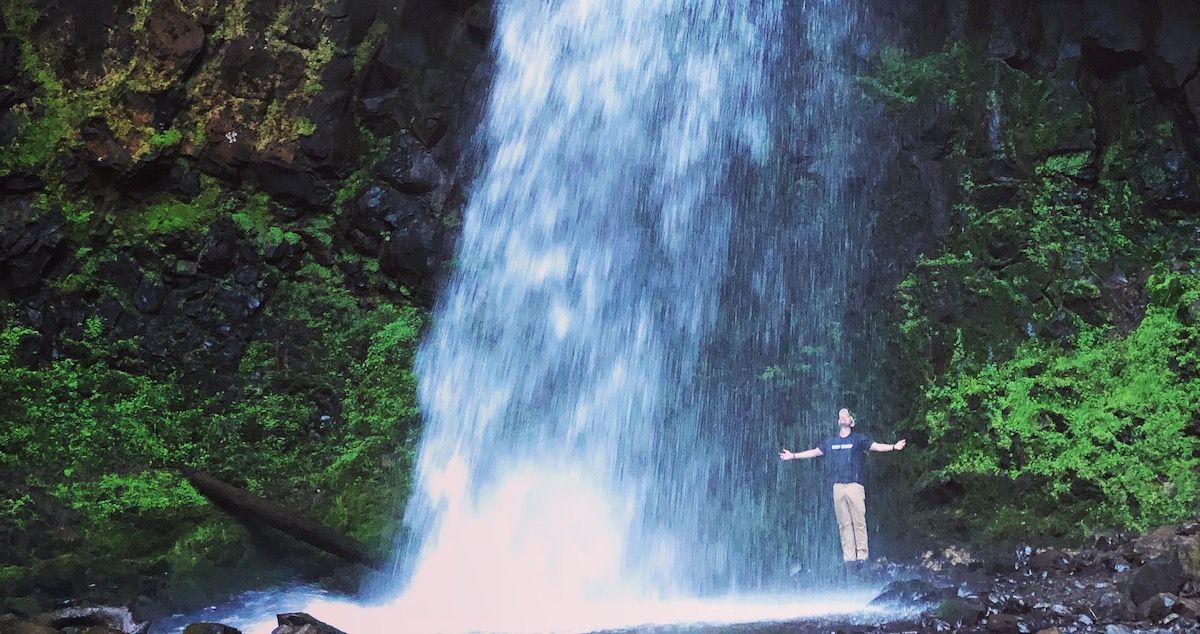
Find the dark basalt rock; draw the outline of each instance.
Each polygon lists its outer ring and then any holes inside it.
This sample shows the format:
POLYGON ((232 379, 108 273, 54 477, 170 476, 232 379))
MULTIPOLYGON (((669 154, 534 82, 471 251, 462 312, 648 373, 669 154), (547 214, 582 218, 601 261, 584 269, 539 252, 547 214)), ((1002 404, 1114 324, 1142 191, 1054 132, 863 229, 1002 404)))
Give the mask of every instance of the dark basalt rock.
POLYGON ((277 615, 278 626, 271 634, 346 634, 346 633, 305 613, 287 613, 277 615))
POLYGON ((36 289, 66 258, 68 250, 64 230, 65 220, 61 213, 54 212, 37 218, 29 222, 6 229, 0 236, 0 288, 15 293, 22 293, 36 289))
POLYGON ((1096 603, 1093 610, 1097 617, 1103 621, 1125 621, 1130 620, 1136 615, 1136 607, 1128 597, 1119 592, 1109 592, 1102 595, 1096 603))
POLYGON ((187 68, 204 47, 205 35, 203 28, 192 17, 172 6, 169 5, 152 13, 147 19, 146 28, 148 35, 147 41, 151 52, 168 70, 181 70, 187 68))
POLYGON ((1139 619, 1156 623, 1161 621, 1166 617, 1173 612, 1178 603, 1178 598, 1172 594, 1164 593, 1160 593, 1146 600, 1138 605, 1137 614, 1139 619))
POLYGON ((953 589, 940 589, 929 582, 921 579, 908 579, 889 583, 880 594, 871 601, 869 605, 908 604, 933 603, 953 595, 953 589))
POLYGON ((1180 563, 1178 556, 1173 554, 1148 562, 1135 570, 1129 580, 1128 591, 1130 599, 1139 606, 1150 598, 1163 593, 1173 594, 1178 593, 1186 578, 1184 571, 1180 563))
POLYGON ((145 634, 149 627, 148 623, 138 623, 129 609, 122 607, 98 606, 96 607, 71 607, 40 615, 35 621, 57 629, 76 628, 102 628, 109 631, 125 634, 145 634))
POLYGON ((401 192, 418 194, 430 192, 443 184, 445 177, 441 169, 436 163, 427 147, 412 136, 402 134, 395 141, 396 150, 375 167, 374 172, 376 176, 394 186, 401 192))
POLYGON ((134 306, 141 312, 147 314, 156 314, 162 307, 165 296, 165 291, 160 285, 149 279, 143 279, 139 285, 134 295, 134 306))

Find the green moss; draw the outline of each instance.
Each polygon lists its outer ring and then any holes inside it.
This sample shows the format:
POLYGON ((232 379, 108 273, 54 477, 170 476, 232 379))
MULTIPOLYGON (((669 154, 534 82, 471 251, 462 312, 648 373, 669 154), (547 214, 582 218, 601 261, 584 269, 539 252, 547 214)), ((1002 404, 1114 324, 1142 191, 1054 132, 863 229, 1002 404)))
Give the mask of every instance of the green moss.
POLYGON ((312 95, 320 92, 322 88, 320 76, 325 67, 332 59, 336 52, 336 48, 331 38, 324 34, 320 39, 316 48, 304 53, 306 64, 304 77, 303 90, 307 94, 312 95))
POLYGON ((148 139, 149 146, 152 151, 177 146, 182 140, 182 133, 174 128, 155 133, 148 139))
POLYGON ((311 136, 316 130, 316 124, 308 118, 299 118, 296 122, 296 134, 299 136, 311 136))
POLYGON ((221 211, 220 201, 221 193, 220 189, 214 185, 206 188, 192 200, 184 200, 176 198, 169 198, 146 206, 135 218, 136 224, 125 224, 131 236, 150 236, 171 233, 178 231, 199 231, 205 228, 221 211))
POLYGON ((133 18, 133 22, 130 29, 137 34, 145 30, 146 22, 153 10, 154 6, 154 0, 136 0, 135 4, 128 10, 133 18))
POLYGON ((17 135, 0 156, 0 175, 19 170, 40 172, 49 162, 60 144, 78 125, 86 115, 86 106, 79 100, 72 100, 59 79, 48 64, 39 56, 31 39, 31 32, 39 17, 34 4, 26 0, 3 0, 2 8, 9 24, 10 32, 17 37, 20 47, 20 69, 30 77, 38 89, 31 104, 19 103, 11 109, 17 117, 17 135))
POLYGON ((256 237, 265 235, 271 226, 271 218, 269 211, 270 197, 262 192, 251 195, 243 205, 236 211, 232 213, 231 218, 243 232, 256 237))
POLYGON ((890 47, 881 50, 877 72, 857 78, 867 94, 891 108, 900 111, 913 107, 920 101, 936 96, 944 98, 952 105, 956 105, 964 91, 957 83, 969 81, 974 72, 967 67, 972 58, 966 45, 960 42, 952 42, 940 51, 924 56, 910 57, 902 50, 890 47))
POLYGON ((355 75, 359 75, 379 47, 389 27, 386 22, 377 18, 370 26, 363 38, 355 49, 353 57, 353 68, 355 75))

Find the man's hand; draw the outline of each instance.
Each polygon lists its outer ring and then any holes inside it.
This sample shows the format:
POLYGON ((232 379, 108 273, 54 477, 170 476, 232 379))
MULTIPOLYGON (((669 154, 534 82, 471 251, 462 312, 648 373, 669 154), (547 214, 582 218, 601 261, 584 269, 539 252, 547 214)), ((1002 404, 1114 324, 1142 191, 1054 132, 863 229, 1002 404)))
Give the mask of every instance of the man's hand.
POLYGON ((796 456, 796 454, 786 449, 782 449, 780 453, 780 459, 785 461, 794 459, 796 456))
POLYGON ((903 450, 906 445, 906 439, 902 439, 894 444, 894 448, 898 451, 903 450))

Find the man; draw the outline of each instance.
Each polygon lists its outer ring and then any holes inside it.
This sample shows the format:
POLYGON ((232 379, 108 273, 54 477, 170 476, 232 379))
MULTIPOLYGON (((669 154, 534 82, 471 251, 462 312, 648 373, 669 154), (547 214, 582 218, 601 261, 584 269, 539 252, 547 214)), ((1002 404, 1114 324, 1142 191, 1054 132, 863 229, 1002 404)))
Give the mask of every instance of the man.
POLYGON ((795 452, 784 449, 780 452, 781 460, 806 459, 829 455, 833 464, 833 498, 840 536, 844 561, 848 569, 860 570, 868 555, 867 535, 865 517, 865 500, 863 464, 866 451, 885 452, 904 450, 906 442, 904 438, 893 444, 876 443, 862 434, 853 431, 855 422, 848 409, 843 408, 839 412, 837 436, 826 439, 816 447, 805 451, 795 452))

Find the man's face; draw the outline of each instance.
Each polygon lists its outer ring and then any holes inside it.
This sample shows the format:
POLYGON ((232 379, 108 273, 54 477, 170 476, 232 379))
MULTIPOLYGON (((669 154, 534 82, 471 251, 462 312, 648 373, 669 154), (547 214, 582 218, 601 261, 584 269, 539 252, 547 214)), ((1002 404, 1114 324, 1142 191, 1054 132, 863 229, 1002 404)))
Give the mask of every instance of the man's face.
POLYGON ((852 427, 854 423, 849 413, 848 409, 843 408, 839 412, 839 417, 838 421, 840 427, 852 427))

